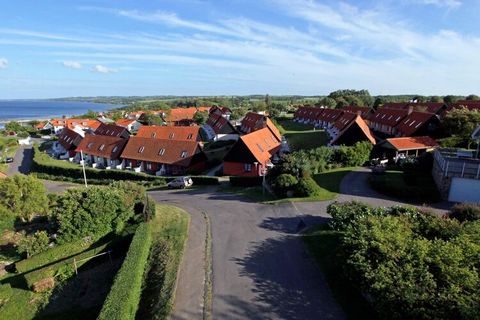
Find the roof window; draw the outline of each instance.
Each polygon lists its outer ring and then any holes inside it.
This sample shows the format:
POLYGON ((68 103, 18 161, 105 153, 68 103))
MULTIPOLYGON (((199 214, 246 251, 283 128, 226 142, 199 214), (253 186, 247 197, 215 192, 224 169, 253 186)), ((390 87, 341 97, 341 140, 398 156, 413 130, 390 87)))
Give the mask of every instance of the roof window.
POLYGON ((138 152, 139 153, 143 153, 143 152, 145 148, 146 147, 143 146, 139 147, 138 152))
POLYGON ((162 154, 163 156, 165 152, 165 148, 161 148, 159 151, 158 155, 162 156, 162 154))
POLYGON ((187 151, 182 151, 180 157, 183 158, 187 158, 185 157, 189 154, 188 153, 187 151))

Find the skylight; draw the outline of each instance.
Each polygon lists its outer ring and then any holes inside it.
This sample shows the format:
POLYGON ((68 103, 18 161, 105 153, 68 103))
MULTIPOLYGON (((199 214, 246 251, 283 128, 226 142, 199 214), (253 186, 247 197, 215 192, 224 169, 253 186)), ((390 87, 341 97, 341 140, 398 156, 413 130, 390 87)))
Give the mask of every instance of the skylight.
POLYGON ((143 152, 145 148, 146 147, 142 146, 138 149, 138 153, 143 153, 143 152))
POLYGON ((161 148, 159 151, 158 155, 162 156, 162 154, 163 156, 165 152, 165 148, 161 148))

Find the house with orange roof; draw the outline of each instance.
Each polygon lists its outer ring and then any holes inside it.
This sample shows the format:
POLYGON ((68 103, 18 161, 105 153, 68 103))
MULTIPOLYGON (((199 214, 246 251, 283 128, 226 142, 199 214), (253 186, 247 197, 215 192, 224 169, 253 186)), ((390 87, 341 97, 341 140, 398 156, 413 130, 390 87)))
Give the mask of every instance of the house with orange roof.
POLYGON ((80 154, 83 153, 83 160, 88 165, 90 165, 95 168, 108 169, 117 169, 121 163, 120 156, 128 140, 121 137, 90 134, 87 133, 75 150, 75 151, 80 161, 80 154))
POLYGON ((129 132, 137 132, 139 128, 141 125, 141 123, 135 119, 132 119, 125 118, 115 121, 115 123, 118 127, 119 126, 126 128, 129 132))
POLYGON ((266 174, 266 171, 273 166, 272 162, 281 148, 281 142, 271 130, 267 126, 265 128, 251 132, 251 133, 241 136, 224 158, 223 167, 223 171, 225 175, 238 176, 260 176, 266 174))
POLYGON ((345 112, 335 123, 332 129, 328 131, 331 137, 330 145, 345 145, 349 146, 353 145, 358 142, 364 141, 368 141, 374 145, 376 144, 376 140, 371 130, 368 126, 364 119, 360 115, 353 113, 349 112, 345 112))
POLYGON ((200 127, 198 126, 140 126, 136 136, 138 137, 147 138, 161 139, 170 140, 193 141, 201 142, 200 127))
POLYGON ((398 160, 413 156, 417 157, 426 152, 432 151, 438 147, 438 143, 433 139, 428 136, 419 136, 417 137, 406 137, 388 138, 378 143, 374 148, 372 152, 373 157, 377 157, 381 159, 388 159, 397 163, 398 160))
POLYGON ((100 126, 101 122, 95 119, 87 119, 65 118, 56 118, 48 121, 48 122, 44 127, 44 129, 51 129, 55 134, 59 134, 66 127, 70 129, 75 129, 73 128, 78 127, 84 130, 94 130, 100 126))
POLYGON ((139 172, 145 172, 150 174, 163 175, 181 175, 190 172, 199 172, 205 169, 206 157, 200 144, 196 141, 167 139, 161 139, 131 136, 121 155, 122 161, 121 167, 125 169, 130 169, 139 172))

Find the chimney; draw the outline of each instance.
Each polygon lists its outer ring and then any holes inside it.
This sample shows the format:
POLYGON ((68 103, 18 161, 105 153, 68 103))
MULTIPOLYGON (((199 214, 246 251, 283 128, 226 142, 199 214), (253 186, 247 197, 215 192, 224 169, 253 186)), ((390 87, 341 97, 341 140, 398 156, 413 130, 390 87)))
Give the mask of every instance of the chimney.
POLYGON ((409 106, 408 104, 408 113, 406 114, 410 115, 414 110, 414 106, 410 104, 409 106))

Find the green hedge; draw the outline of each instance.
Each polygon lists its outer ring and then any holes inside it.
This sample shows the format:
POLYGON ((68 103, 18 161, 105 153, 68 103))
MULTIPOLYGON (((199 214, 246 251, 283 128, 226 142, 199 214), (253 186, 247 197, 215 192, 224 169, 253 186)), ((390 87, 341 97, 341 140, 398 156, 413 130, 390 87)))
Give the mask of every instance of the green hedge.
MULTIPOLYGON (((69 255, 68 258, 63 259, 55 263, 49 264, 45 267, 29 272, 24 275, 25 280, 28 288, 31 288, 35 283, 39 281, 50 277, 54 277, 61 269, 65 267, 71 270, 70 274, 73 274, 74 267, 73 265, 74 257, 77 261, 83 259, 88 258, 104 251, 110 244, 109 242, 100 245, 96 245, 92 248, 80 253, 76 255, 69 255)), ((87 260, 75 263, 77 264, 77 268, 89 261, 87 260)))
POLYGON ((262 185, 263 177, 239 177, 233 176, 229 178, 231 186, 245 187, 260 186, 262 185))
MULTIPOLYGON (((31 170, 38 173, 39 178, 47 177, 52 178, 61 176, 63 181, 70 179, 72 182, 83 181, 83 173, 81 167, 67 162, 53 159, 49 156, 39 150, 38 146, 34 146, 34 156, 31 170)), ((124 170, 102 170, 85 167, 88 181, 97 181, 102 180, 109 183, 114 181, 123 180, 155 183, 155 185, 162 185, 166 183, 166 180, 162 177, 158 177, 151 175, 124 170)))
POLYGON ((112 320, 121 319, 134 319, 140 299, 144 274, 147 266, 148 258, 152 240, 151 228, 150 224, 142 224, 138 227, 130 246, 123 264, 116 276, 113 284, 100 313, 98 319, 112 320))
POLYGON ((0 285, 0 306, 10 298, 12 294, 12 289, 10 284, 8 283, 0 285))
POLYGON ((218 185, 219 183, 219 179, 218 177, 208 176, 191 176, 192 182, 193 180, 193 185, 218 185))

